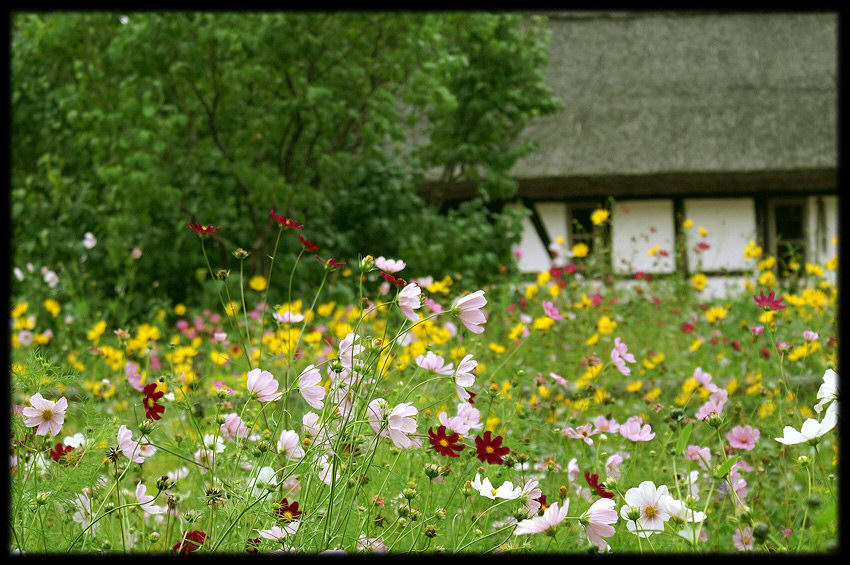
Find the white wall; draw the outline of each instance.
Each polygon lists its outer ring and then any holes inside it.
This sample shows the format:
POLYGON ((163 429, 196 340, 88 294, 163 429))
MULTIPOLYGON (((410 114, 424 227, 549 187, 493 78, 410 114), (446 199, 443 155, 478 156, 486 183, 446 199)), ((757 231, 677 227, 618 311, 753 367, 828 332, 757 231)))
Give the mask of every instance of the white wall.
POLYGON ((614 204, 611 217, 611 243, 613 271, 619 274, 625 274, 641 271, 648 273, 670 273, 675 271, 675 259, 674 238, 675 230, 672 200, 666 199, 621 201, 614 204), (666 257, 659 253, 649 257, 647 253, 655 246, 659 246, 660 250, 668 252, 666 257))
POLYGON ((750 270, 753 262, 744 258, 743 251, 749 241, 756 239, 756 217, 754 200, 750 198, 721 198, 713 199, 702 198, 683 200, 684 218, 693 221, 692 227, 683 229, 687 245, 688 271, 693 272, 731 270, 750 270), (699 242, 705 242, 710 246, 708 250, 694 251, 699 242), (703 237, 698 230, 702 226, 707 232, 707 236, 703 237))
POLYGON ((838 196, 814 196, 808 198, 807 206, 808 210, 807 227, 808 225, 807 242, 808 251, 807 256, 808 262, 817 264, 824 267, 824 276, 830 283, 835 284, 837 270, 830 271, 825 268, 825 264, 838 254, 838 246, 836 242, 839 230, 838 196), (822 239, 819 232, 818 199, 823 199, 823 224, 820 228, 826 237, 822 239))

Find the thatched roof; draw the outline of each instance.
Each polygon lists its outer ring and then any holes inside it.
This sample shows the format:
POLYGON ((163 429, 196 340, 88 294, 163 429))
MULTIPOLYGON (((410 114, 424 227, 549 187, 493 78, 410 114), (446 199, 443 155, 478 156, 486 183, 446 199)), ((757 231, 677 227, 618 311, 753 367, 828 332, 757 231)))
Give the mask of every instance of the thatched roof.
MULTIPOLYGON (((524 134, 540 143, 540 151, 520 161, 512 171, 525 193, 578 189, 603 190, 643 184, 654 191, 653 183, 681 182, 684 190, 689 180, 708 187, 712 181, 723 182, 773 181, 779 187, 794 183, 836 191, 837 147, 837 13, 757 13, 643 12, 612 14, 548 14, 552 33, 547 80, 566 107, 562 112, 532 121, 524 134)), ((429 182, 421 193, 453 191, 452 198, 464 192, 462 186, 444 187, 429 182)))

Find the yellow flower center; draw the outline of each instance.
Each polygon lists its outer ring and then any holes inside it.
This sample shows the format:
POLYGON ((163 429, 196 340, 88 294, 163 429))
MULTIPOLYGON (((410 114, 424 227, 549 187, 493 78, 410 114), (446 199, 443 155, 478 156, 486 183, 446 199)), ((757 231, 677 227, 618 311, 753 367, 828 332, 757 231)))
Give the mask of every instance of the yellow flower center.
POLYGON ((43 409, 41 416, 44 421, 49 421, 53 419, 54 415, 52 410, 50 409, 45 409, 44 411, 43 409))
POLYGON ((447 440, 445 439, 440 439, 440 441, 439 442, 442 447, 447 447, 449 444, 447 440))
POLYGON ((488 446, 486 447, 485 448, 485 452, 489 454, 495 453, 493 447, 489 446, 488 446))
POLYGON ((650 505, 646 507, 644 511, 645 515, 649 518, 653 518, 656 514, 656 509, 652 506, 650 505))
POLYGON ((491 493, 494 497, 497 493, 497 490, 495 489, 491 489, 491 493))

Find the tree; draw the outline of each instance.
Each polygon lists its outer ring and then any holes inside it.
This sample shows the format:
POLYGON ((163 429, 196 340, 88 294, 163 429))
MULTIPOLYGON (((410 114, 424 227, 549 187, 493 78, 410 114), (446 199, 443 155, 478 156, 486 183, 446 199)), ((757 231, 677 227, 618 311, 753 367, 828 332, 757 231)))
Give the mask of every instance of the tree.
MULTIPOLYGON (((358 253, 403 257, 411 265, 409 277, 464 272, 481 279, 509 260, 511 244, 520 237, 516 217, 494 217, 483 204, 511 198, 516 188, 509 176, 512 165, 535 147, 516 142, 528 119, 560 108, 543 79, 547 38, 544 20, 515 14, 395 13, 67 13, 13 14, 12 39, 12 210, 15 263, 35 256, 67 268, 79 260, 74 245, 87 230, 97 235, 99 246, 91 250, 81 277, 112 299, 134 291, 147 298, 163 290, 174 300, 204 300, 193 274, 205 270, 189 220, 224 226, 208 244, 215 267, 234 263, 231 254, 238 246, 250 251, 248 274, 264 273, 278 227, 269 217, 270 208, 304 223, 304 234, 320 247, 320 255, 355 260, 358 253), (426 172, 439 169, 444 180, 471 179, 479 183, 481 197, 455 214, 457 225, 476 229, 448 229, 444 218, 414 195, 426 172), (133 247, 143 248, 134 290, 121 282, 133 247)), ((320 266, 316 261, 299 282, 310 285, 320 266)), ((298 245, 292 237, 279 252, 292 258, 298 245)))

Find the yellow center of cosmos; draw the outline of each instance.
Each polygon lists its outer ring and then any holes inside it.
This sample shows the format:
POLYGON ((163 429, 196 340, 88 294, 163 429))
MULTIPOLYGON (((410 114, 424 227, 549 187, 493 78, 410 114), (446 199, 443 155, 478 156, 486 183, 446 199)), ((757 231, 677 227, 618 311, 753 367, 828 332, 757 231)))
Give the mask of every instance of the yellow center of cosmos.
POLYGON ((656 514, 656 509, 652 506, 650 505, 645 508, 644 512, 647 517, 650 518, 654 517, 656 514))

